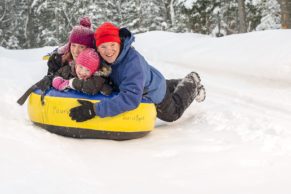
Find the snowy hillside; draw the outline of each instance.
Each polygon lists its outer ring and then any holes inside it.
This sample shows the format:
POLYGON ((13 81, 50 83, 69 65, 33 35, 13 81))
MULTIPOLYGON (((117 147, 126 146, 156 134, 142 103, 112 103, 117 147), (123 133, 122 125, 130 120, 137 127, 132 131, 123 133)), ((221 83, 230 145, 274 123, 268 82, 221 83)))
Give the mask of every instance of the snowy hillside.
POLYGON ((80 194, 97 193, 108 194, 119 193, 134 194, 138 193, 147 194, 151 193, 168 194, 193 193, 210 194, 289 194, 291 190, 290 184, 291 172, 291 39, 291 30, 275 30, 228 36, 219 39, 196 34, 178 34, 163 32, 151 32, 137 35, 135 46, 151 64, 161 70, 167 78, 177 78, 182 77, 192 70, 199 72, 207 92, 207 100, 200 104, 194 102, 179 121, 172 123, 166 123, 158 120, 154 131, 144 138, 128 141, 119 142, 108 140, 82 140, 62 137, 48 132, 33 125, 28 118, 26 106, 19 106, 16 101, 28 87, 41 78, 46 72, 46 63, 41 60, 41 56, 54 49, 51 47, 27 50, 7 50, 0 47, 0 77, 1 83, 0 108, 0 193, 23 193, 27 194, 38 193, 53 194, 73 193, 80 194))

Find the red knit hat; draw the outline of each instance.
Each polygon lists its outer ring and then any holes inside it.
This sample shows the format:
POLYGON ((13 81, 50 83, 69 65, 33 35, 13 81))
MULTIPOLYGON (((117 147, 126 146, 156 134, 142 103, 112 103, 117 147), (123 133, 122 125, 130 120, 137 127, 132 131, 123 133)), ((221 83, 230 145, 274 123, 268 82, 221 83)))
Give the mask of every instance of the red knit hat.
POLYGON ((119 34, 119 28, 114 25, 113 24, 109 22, 106 22, 104 23, 96 29, 94 36, 95 36, 96 47, 98 47, 100 44, 108 42, 116 42, 120 44, 121 42, 121 40, 119 34))
POLYGON ((89 18, 88 17, 84 17, 80 19, 79 25, 74 26, 71 32, 70 33, 68 40, 68 43, 66 44, 62 47, 58 49, 59 53, 63 54, 64 53, 69 52, 71 43, 75 43, 84 45, 90 48, 94 48, 94 32, 91 28, 91 23, 89 18))
POLYGON ((99 69, 100 61, 99 57, 97 53, 94 49, 90 48, 87 48, 79 54, 76 60, 76 64, 79 65, 80 65, 89 69, 91 73, 90 75, 91 75, 97 71, 99 69))

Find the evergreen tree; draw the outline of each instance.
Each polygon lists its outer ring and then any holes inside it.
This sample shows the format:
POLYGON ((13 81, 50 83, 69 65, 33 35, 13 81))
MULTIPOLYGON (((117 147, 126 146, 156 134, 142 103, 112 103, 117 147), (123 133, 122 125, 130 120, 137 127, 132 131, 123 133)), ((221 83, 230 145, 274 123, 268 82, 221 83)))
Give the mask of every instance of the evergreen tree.
POLYGON ((182 7, 182 13, 186 14, 188 18, 188 27, 194 32, 205 34, 210 34, 210 33, 216 24, 217 21, 214 12, 215 8, 219 6, 220 4, 218 0, 196 0, 189 4, 190 1, 184 1, 182 7))
POLYGON ((280 15, 280 7, 279 3, 275 0, 262 0, 262 2, 256 6, 259 7, 260 7, 261 13, 260 21, 258 22, 259 24, 255 26, 256 30, 258 30, 275 29, 279 29, 280 27, 281 20, 280 15))
POLYGON ((122 27, 126 27, 132 31, 134 33, 136 33, 140 31, 139 29, 141 25, 142 14, 141 12, 142 8, 141 7, 140 0, 123 0, 120 6, 121 12, 121 19, 120 26, 122 27))
POLYGON ((15 19, 13 19, 14 17, 14 13, 13 8, 15 7, 16 3, 15 1, 7 1, 5 0, 0 2, 0 45, 9 48, 20 48, 20 44, 17 37, 14 34, 14 30, 18 25, 15 19))
POLYGON ((256 1, 250 0, 246 2, 246 18, 247 30, 248 32, 256 30, 256 27, 260 24, 262 16, 262 7, 260 6, 259 5, 263 4, 262 3, 258 1, 256 1))
MULTIPOLYGON (((90 16, 92 23, 92 28, 94 29, 105 21, 111 22, 121 27, 127 27, 134 33, 143 32, 153 30, 164 30, 176 32, 194 32, 206 34, 213 34, 218 36, 236 33, 239 33, 239 22, 242 16, 238 15, 238 0, 106 0, 85 0, 81 1, 75 0, 2 0, 0 3, 0 46, 16 49, 23 48, 30 48, 66 44, 69 33, 73 26, 77 25, 81 17, 86 16, 90 16)), ((240 0, 245 2, 245 23, 248 31, 280 28, 280 23, 281 11, 278 1, 279 1, 284 8, 284 14, 288 8, 289 3, 285 0, 240 0)))
POLYGON ((185 8, 185 1, 183 0, 164 0, 166 9, 167 22, 169 23, 169 28, 168 30, 175 32, 189 32, 190 30, 188 26, 189 21, 189 17, 188 16, 185 12, 184 10, 185 8))
POLYGON ((165 8, 162 1, 153 0, 150 0, 146 1, 142 1, 142 10, 141 8, 142 16, 141 25, 140 27, 141 31, 163 30, 167 27, 165 19, 166 19, 166 13, 165 8))

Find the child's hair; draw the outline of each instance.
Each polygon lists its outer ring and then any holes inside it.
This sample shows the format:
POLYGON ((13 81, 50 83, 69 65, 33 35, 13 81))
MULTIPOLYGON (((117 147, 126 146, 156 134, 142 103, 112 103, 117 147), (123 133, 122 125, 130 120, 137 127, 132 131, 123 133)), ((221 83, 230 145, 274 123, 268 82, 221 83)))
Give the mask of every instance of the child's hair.
POLYGON ((78 56, 76 60, 76 65, 80 65, 89 69, 90 71, 90 76, 96 72, 99 69, 100 65, 100 59, 98 54, 95 50, 91 48, 86 48, 88 49, 83 50, 78 56))

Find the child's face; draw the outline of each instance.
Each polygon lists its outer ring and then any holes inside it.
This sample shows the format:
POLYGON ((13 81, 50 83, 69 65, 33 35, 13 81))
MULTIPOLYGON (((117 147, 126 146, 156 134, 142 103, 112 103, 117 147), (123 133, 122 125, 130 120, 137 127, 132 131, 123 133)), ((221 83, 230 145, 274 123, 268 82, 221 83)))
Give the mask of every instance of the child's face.
POLYGON ((87 46, 80 44, 75 43, 71 43, 70 48, 71 53, 74 61, 75 61, 78 56, 81 52, 87 48, 87 46))
POLYGON ((78 78, 82 80, 87 80, 90 76, 91 78, 91 73, 89 69, 85 67, 78 64, 76 66, 76 73, 78 78))
POLYGON ((103 44, 99 45, 97 49, 101 56, 106 62, 111 63, 115 62, 119 54, 120 50, 120 44, 115 42, 107 42, 105 43, 101 43, 103 44))

